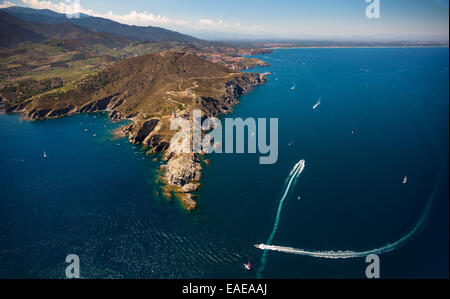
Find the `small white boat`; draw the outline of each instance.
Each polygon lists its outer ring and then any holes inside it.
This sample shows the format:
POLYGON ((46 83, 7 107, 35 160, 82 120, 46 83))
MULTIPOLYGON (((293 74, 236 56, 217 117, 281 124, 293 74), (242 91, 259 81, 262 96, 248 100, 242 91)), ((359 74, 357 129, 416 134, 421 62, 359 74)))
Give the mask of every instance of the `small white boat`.
POLYGON ((321 99, 319 99, 319 101, 313 106, 313 110, 316 110, 321 104, 321 99))
POLYGON ((408 182, 408 178, 406 175, 403 180, 403 184, 407 184, 408 182))
POLYGON ((43 158, 46 159, 48 157, 45 151, 43 153, 43 158))
POLYGON ((295 85, 291 87, 291 89, 292 91, 296 89, 296 86, 295 85))
POLYGON ((244 264, 245 269, 249 271, 252 269, 251 264, 249 261, 248 264, 244 264))

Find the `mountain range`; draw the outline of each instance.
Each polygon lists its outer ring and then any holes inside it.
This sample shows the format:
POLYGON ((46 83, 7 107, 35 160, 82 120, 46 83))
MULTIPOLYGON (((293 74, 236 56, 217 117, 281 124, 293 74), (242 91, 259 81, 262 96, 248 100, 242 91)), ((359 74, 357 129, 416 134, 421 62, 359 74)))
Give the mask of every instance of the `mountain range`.
POLYGON ((108 48, 124 46, 130 43, 129 40, 123 37, 103 32, 94 32, 80 26, 68 22, 60 24, 54 24, 31 22, 20 19, 3 12, 0 12, 0 47, 7 48, 12 48, 23 42, 39 43, 49 40, 62 40, 85 41, 86 45, 101 44, 108 48))
POLYGON ((69 18, 64 14, 45 9, 41 10, 15 6, 2 9, 0 9, 0 16, 1 36, 2 38, 0 46, 5 47, 13 47, 22 41, 40 42, 49 38, 57 39, 60 38, 69 39, 74 36, 78 38, 93 33, 103 33, 104 39, 112 39, 119 43, 144 41, 155 42, 180 42, 201 47, 214 45, 215 43, 198 39, 194 37, 158 27, 147 26, 147 27, 125 25, 108 19, 80 14, 80 18, 69 18))

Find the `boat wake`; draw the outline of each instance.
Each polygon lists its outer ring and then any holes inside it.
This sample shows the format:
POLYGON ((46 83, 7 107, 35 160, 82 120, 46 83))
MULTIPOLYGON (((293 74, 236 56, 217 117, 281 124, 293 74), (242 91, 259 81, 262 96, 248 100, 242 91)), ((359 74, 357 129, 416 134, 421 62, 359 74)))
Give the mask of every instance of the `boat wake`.
MULTIPOLYGON (((305 160, 301 160, 301 161, 297 163, 291 171, 286 181, 286 186, 280 201, 275 220, 273 229, 267 241, 267 244, 271 244, 278 230, 279 225, 282 211, 283 205, 290 192, 292 186, 296 184, 299 176, 304 170, 306 164, 305 160)), ((261 274, 264 270, 266 265, 267 259, 267 249, 263 254, 260 267, 257 274, 258 278, 260 278, 261 274)))
POLYGON ((317 103, 313 106, 313 110, 316 110, 321 104, 321 100, 323 99, 319 99, 317 103))
POLYGON ((334 259, 340 259, 361 258, 373 254, 381 255, 395 250, 403 246, 415 236, 424 226, 428 218, 439 184, 442 172, 442 168, 438 175, 427 205, 421 217, 412 230, 407 234, 397 241, 391 244, 388 244, 382 247, 365 251, 316 251, 300 249, 288 247, 277 246, 269 245, 272 243, 256 245, 256 247, 264 251, 264 255, 269 251, 274 251, 293 254, 313 257, 317 258, 334 259))

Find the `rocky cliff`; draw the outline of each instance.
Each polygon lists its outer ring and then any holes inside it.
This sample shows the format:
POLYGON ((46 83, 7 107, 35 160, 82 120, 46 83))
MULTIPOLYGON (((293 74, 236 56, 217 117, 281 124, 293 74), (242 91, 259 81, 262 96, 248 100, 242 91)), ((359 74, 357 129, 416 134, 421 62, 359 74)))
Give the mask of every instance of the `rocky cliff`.
POLYGON ((263 84, 267 78, 258 74, 236 73, 229 69, 201 59, 194 55, 181 53, 160 53, 124 60, 92 77, 86 79, 74 89, 63 93, 49 93, 37 98, 27 99, 21 102, 1 96, 0 111, 21 113, 26 120, 37 120, 49 118, 57 118, 80 113, 91 113, 101 111, 110 111, 110 117, 114 120, 130 119, 133 123, 122 128, 123 133, 127 135, 130 142, 148 148, 149 155, 164 152, 163 159, 165 163, 162 167, 164 182, 175 191, 186 210, 194 210, 197 206, 193 194, 199 189, 202 172, 199 154, 190 153, 175 153, 170 146, 170 141, 175 132, 170 130, 170 122, 174 117, 189 120, 193 110, 199 108, 207 118, 232 112, 232 106, 238 103, 238 97, 248 92, 255 86, 263 84))

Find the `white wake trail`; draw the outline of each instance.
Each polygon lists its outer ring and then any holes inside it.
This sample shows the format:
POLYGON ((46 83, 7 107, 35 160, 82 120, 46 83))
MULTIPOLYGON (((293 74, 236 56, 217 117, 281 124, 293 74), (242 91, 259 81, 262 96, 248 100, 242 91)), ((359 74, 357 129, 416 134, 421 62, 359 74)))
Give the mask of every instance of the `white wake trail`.
MULTIPOLYGON (((282 211, 283 205, 289 193, 292 186, 296 183, 299 176, 304 170, 306 164, 305 160, 302 160, 296 164, 290 173, 286 182, 286 186, 280 201, 276 216, 275 218, 274 227, 268 239, 267 244, 271 244, 278 230, 279 225, 282 211)), ((261 274, 264 270, 266 265, 267 259, 267 251, 264 251, 261 261, 261 264, 257 275, 260 279, 261 274)))
POLYGON ((275 236, 278 229, 281 216, 281 214, 284 202, 288 195, 291 187, 294 182, 295 184, 299 176, 303 171, 305 167, 305 162, 306 161, 302 160, 296 164, 291 172, 289 177, 287 183, 285 190, 280 201, 279 207, 276 215, 274 227, 272 232, 269 238, 267 243, 270 244, 273 240, 275 236))
POLYGON ((264 251, 265 255, 269 251, 275 251, 318 258, 333 259, 340 259, 361 258, 373 254, 381 255, 395 250, 406 244, 409 241, 423 228, 428 218, 439 184, 442 173, 442 168, 438 175, 427 205, 420 219, 411 231, 399 240, 391 244, 388 244, 382 247, 365 251, 315 251, 278 246, 262 244, 256 247, 264 251))
POLYGON ((321 104, 322 99, 320 98, 317 103, 313 106, 313 110, 316 110, 321 104))

